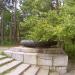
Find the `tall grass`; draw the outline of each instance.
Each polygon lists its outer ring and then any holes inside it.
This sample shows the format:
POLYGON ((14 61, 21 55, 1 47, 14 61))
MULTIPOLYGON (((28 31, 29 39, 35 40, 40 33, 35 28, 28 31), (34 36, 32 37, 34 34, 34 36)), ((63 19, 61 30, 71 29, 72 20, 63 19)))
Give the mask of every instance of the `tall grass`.
POLYGON ((67 54, 68 54, 69 58, 75 60, 75 43, 67 42, 65 42, 64 45, 64 49, 67 54))

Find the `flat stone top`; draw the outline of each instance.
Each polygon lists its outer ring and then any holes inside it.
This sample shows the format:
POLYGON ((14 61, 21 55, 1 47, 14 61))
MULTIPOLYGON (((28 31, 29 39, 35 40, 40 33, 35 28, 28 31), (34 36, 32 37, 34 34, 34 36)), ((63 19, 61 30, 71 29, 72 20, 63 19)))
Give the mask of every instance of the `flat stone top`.
POLYGON ((47 57, 52 56, 68 56, 65 54, 50 54, 38 53, 38 55, 43 57, 46 56, 46 57, 49 56, 47 57))
POLYGON ((10 50, 8 51, 18 52, 31 53, 39 53, 46 52, 48 54, 65 54, 63 49, 61 48, 33 48, 18 46, 20 47, 13 47, 7 50, 10 50))
POLYGON ((8 50, 12 50, 16 51, 17 49, 17 51, 26 50, 38 50, 38 48, 34 48, 26 47, 18 46, 20 47, 12 47, 8 50))
POLYGON ((12 55, 12 53, 17 54, 19 54, 22 55, 20 54, 25 55, 38 55, 38 53, 28 53, 20 52, 16 52, 7 50, 3 52, 7 53, 11 53, 12 55))
POLYGON ((21 56, 21 54, 26 55, 38 55, 40 57, 45 57, 58 56, 68 56, 65 54, 51 54, 39 53, 28 53, 20 52, 16 52, 7 50, 3 52, 7 53, 11 53, 12 55, 12 53, 16 54, 20 54, 21 56))

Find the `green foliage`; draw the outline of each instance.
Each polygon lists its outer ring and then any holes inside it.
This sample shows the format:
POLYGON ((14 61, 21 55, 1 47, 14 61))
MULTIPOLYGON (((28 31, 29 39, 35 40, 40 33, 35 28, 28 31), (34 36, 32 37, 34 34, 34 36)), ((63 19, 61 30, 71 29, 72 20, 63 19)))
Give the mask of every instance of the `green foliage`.
POLYGON ((50 10, 50 1, 46 0, 26 0, 23 5, 22 7, 23 11, 30 13, 30 16, 26 17, 22 23, 21 22, 21 27, 22 35, 24 35, 25 39, 31 39, 33 40, 44 41, 42 40, 46 41, 50 39, 59 40, 65 40, 69 39, 71 40, 75 35, 75 21, 74 21, 75 19, 74 14, 75 16, 74 12, 75 10, 74 6, 72 7, 68 4, 73 3, 71 2, 66 0, 65 3, 64 7, 63 7, 59 10, 50 10), (34 10, 37 10, 37 12, 32 11, 34 10), (60 13, 57 13, 58 12, 60 13))
POLYGON ((40 41, 44 41, 47 40, 52 39, 54 35, 53 34, 53 30, 54 32, 53 27, 52 25, 48 25, 50 24, 46 21, 48 20, 42 19, 40 20, 38 20, 36 24, 29 33, 28 38, 29 36, 29 39, 40 41))
POLYGON ((5 10, 3 16, 5 17, 3 18, 5 22, 7 22, 11 21, 11 15, 9 11, 5 10))
POLYGON ((74 60, 75 58, 75 42, 73 45, 71 41, 67 41, 66 43, 65 41, 64 48, 65 52, 67 53, 70 59, 74 60))
POLYGON ((0 55, 3 55, 4 54, 2 50, 0 50, 0 55))
POLYGON ((42 12, 47 12, 50 8, 50 0, 24 0, 23 5, 22 7, 21 7, 24 12, 32 14, 38 14, 38 15, 42 12))
POLYGON ((23 30, 27 40, 28 39, 29 39, 41 41, 46 41, 50 39, 52 39, 56 40, 58 38, 57 35, 58 37, 60 33, 61 35, 61 29, 62 31, 61 25, 62 19, 60 19, 58 15, 57 15, 55 11, 51 11, 53 12, 49 11, 45 16, 45 17, 36 16, 32 15, 34 16, 30 16, 26 18, 25 19, 22 23, 21 21, 22 32, 23 30))

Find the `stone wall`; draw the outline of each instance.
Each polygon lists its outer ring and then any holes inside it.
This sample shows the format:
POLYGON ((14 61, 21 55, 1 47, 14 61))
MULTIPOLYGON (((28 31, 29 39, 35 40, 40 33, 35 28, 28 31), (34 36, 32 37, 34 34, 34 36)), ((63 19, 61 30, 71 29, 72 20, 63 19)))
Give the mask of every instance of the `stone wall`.
POLYGON ((60 53, 56 54, 58 53, 52 54, 53 53, 48 54, 42 53, 28 53, 15 51, 10 50, 12 51, 8 50, 3 52, 5 52, 5 55, 6 53, 9 57, 10 56, 15 59, 18 60, 19 60, 27 64, 34 64, 39 66, 45 69, 50 69, 52 71, 56 71, 60 73, 61 74, 65 73, 66 71, 67 73, 68 60, 68 56, 64 53, 60 53))

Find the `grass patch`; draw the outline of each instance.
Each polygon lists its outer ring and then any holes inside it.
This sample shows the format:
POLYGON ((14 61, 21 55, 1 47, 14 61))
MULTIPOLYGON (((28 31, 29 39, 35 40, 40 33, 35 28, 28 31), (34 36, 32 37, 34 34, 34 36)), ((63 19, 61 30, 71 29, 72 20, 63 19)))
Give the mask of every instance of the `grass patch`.
POLYGON ((1 49, 0 51, 0 55, 5 55, 3 51, 1 49))

